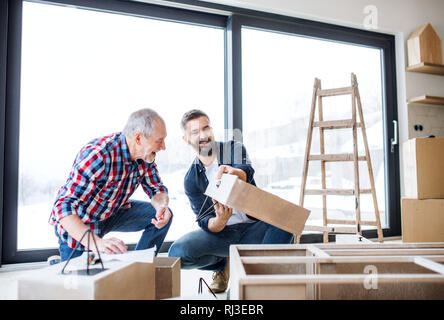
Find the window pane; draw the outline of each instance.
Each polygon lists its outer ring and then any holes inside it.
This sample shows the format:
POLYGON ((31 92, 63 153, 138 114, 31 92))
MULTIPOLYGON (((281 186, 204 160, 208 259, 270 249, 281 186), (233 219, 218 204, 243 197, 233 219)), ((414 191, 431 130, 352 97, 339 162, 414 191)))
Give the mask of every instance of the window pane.
MULTIPOLYGON (((323 89, 351 86, 351 72, 355 73, 358 81, 371 158, 382 227, 386 227, 386 213, 384 172, 382 92, 381 87, 381 51, 377 49, 247 28, 242 28, 243 128, 244 141, 256 170, 256 181, 260 187, 294 203, 299 204, 301 180, 314 81, 315 77, 320 79, 323 89)), ((353 162, 326 162, 326 188, 345 189, 354 189, 354 171, 353 162)), ((323 121, 351 119, 351 95, 323 98, 323 121)), ((353 138, 351 128, 350 129, 325 130, 325 153, 353 153, 353 138)), ((355 204, 353 196, 327 196, 328 218, 355 220, 355 204)), ((304 206, 312 211, 308 223, 312 225, 322 225, 322 196, 305 195, 304 206)), ((322 189, 320 162, 310 161, 306 189, 322 189)), ((374 208, 371 194, 362 194, 361 199, 361 219, 375 221, 374 208)), ((370 189, 370 181, 366 163, 361 161, 359 175, 361 189, 370 189)), ((320 154, 320 132, 316 127, 313 131, 311 154, 320 154)), ((358 128, 358 155, 364 155, 364 146, 361 131, 358 128)), ((317 107, 315 121, 319 120, 317 107)))
MULTIPOLYGON (((24 2, 23 14, 22 69, 20 124, 18 234, 18 249, 53 247, 57 246, 53 227, 47 223, 58 188, 66 181, 77 152, 91 139, 122 130, 130 113, 136 110, 147 107, 155 109, 166 121, 168 136, 166 142, 167 150, 159 153, 156 160, 162 179, 170 192, 170 206, 175 216, 166 240, 173 240, 196 228, 195 218, 183 189, 183 177, 193 158, 192 150, 181 140, 180 119, 183 113, 193 108, 202 108, 215 120, 213 124, 215 131, 223 135, 224 113, 224 29, 214 28, 58 6, 24 2)), ((118 234, 123 241, 137 242, 140 233, 118 234)), ((140 187, 131 199, 149 200, 140 187)))

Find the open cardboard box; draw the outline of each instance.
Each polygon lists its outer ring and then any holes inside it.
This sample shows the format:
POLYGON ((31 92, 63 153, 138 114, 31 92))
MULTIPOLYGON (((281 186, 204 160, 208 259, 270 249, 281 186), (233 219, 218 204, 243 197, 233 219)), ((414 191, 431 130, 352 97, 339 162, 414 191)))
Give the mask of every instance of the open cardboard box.
POLYGON ((221 203, 279 228, 293 234, 300 235, 304 229, 305 223, 308 218, 310 211, 270 193, 260 189, 239 179, 236 175, 223 174, 219 184, 215 181, 211 181, 206 189, 205 194, 221 203))
POLYGON ((60 274, 65 263, 61 263, 37 270, 24 277, 18 279, 18 299, 47 300, 106 300, 110 299, 115 300, 139 299, 144 300, 155 300, 155 270, 154 263, 111 261, 104 263, 105 271, 100 271, 102 268, 100 264, 90 266, 91 275, 87 275, 83 272, 86 266, 85 257, 81 256, 71 260, 65 270, 65 274, 60 274))

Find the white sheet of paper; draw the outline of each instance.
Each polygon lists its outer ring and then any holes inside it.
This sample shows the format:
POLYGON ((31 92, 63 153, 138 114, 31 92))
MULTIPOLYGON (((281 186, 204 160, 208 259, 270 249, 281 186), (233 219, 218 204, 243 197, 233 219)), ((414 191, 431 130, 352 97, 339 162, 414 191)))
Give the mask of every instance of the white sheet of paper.
POLYGON ((153 247, 148 249, 142 250, 137 250, 129 251, 125 253, 121 254, 100 254, 101 258, 103 262, 115 260, 130 262, 135 262, 152 263, 153 261, 155 251, 156 247, 155 246, 153 247))
POLYGON ((354 234, 346 235, 348 234, 338 234, 334 236, 336 237, 335 242, 338 244, 349 244, 354 243, 358 244, 367 243, 374 243, 372 241, 360 236, 358 236, 354 234))

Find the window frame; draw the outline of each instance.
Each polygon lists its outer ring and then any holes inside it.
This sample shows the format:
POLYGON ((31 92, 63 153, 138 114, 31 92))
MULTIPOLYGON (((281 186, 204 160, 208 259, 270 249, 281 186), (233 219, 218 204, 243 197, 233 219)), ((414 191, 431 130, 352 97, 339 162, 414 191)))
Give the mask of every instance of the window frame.
MULTIPOLYGON (((20 110, 20 88, 22 9, 23 0, 9 0, 7 10, 8 29, 7 34, 7 53, 1 57, 7 59, 5 104, 1 106, 0 113, 5 116, 5 128, 4 151, 6 156, 1 164, 4 173, 3 190, 2 194, 4 199, 0 216, 3 212, 3 226, 1 258, 1 264, 21 263, 28 262, 45 261, 49 256, 59 254, 57 249, 31 249, 17 250, 18 218, 18 185, 20 110)), ((137 2, 127 2, 115 0, 52 0, 50 1, 32 1, 46 4, 65 5, 71 5, 89 10, 96 10, 104 12, 132 15, 169 21, 221 28, 226 28, 226 16, 192 11, 137 2)), ((172 242, 167 240, 162 246, 159 252, 167 252, 172 242)), ((128 244, 130 250, 135 248, 135 244, 128 244)))
MULTIPOLYGON (((395 36, 391 35, 318 22, 289 17, 283 17, 279 20, 259 18, 251 16, 231 16, 232 32, 237 35, 236 47, 233 55, 237 55, 240 62, 234 66, 237 70, 232 74, 238 78, 232 81, 240 85, 235 87, 234 97, 240 97, 233 106, 233 114, 237 115, 234 127, 242 130, 242 99, 241 32, 242 27, 247 27, 265 31, 270 31, 301 36, 323 40, 339 42, 376 48, 381 50, 381 64, 383 121, 385 181, 386 186, 385 200, 386 214, 388 218, 388 227, 382 229, 384 237, 401 236, 400 191, 399 150, 397 145, 391 153, 391 141, 394 137, 393 121, 398 121, 397 108, 396 64, 395 53, 395 36)), ((300 243, 323 242, 323 234, 308 233, 301 236, 300 243)), ((377 229, 362 230, 363 236, 367 238, 377 238, 377 229)), ((335 241, 335 235, 329 234, 329 241, 335 241)))
MULTIPOLYGON (((165 5, 134 1, 104 0, 40 0, 35 2, 59 5, 66 5, 118 14, 126 14, 178 22, 225 28, 225 129, 242 129, 242 73, 241 30, 242 26, 348 43, 376 47, 382 49, 383 107, 385 167, 386 173, 386 204, 389 226, 383 230, 384 237, 401 235, 400 205, 399 147, 395 147, 395 153, 390 153, 390 141, 393 137, 392 121, 397 119, 396 63, 395 58, 395 37, 392 35, 269 13, 212 3, 193 0, 172 0, 164 1, 165 5)), ((0 0, 0 129, 0 156, 0 264, 45 261, 48 256, 59 253, 57 249, 17 250, 18 166, 19 162, 18 147, 19 143, 21 48, 22 8, 23 0, 0 0)), ((322 241, 322 234, 306 234, 301 237, 301 243, 322 241)), ((376 230, 363 230, 363 236, 370 238, 377 238, 376 230)), ((165 242, 159 252, 166 252, 172 242, 165 242)), ((226 134, 225 139, 232 139, 230 135, 226 134)), ((128 247, 134 249, 134 244, 128 247)), ((335 240, 332 234, 330 239, 335 240)))

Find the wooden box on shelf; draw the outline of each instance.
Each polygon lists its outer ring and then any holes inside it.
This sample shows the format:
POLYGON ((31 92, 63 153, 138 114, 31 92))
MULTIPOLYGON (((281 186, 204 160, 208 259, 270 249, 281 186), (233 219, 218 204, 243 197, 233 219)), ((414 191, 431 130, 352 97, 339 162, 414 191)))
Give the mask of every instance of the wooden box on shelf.
POLYGON ((433 28, 430 23, 421 26, 415 30, 407 41, 408 57, 408 62, 409 66, 414 66, 423 63, 429 63, 433 64, 442 65, 443 64, 442 53, 442 46, 441 39, 433 28))

